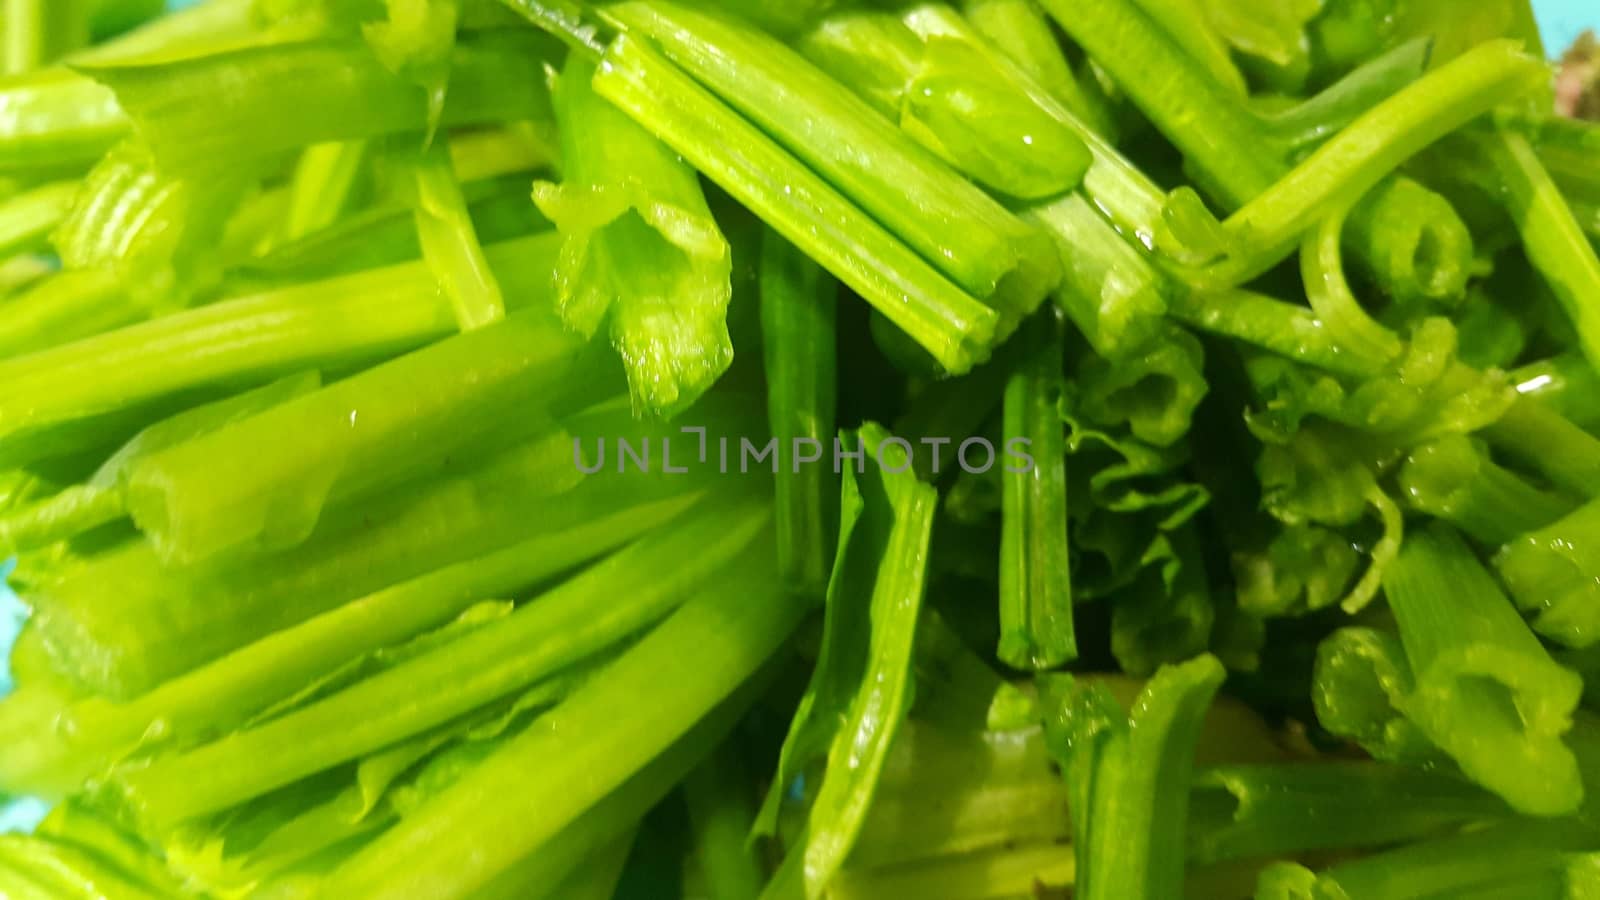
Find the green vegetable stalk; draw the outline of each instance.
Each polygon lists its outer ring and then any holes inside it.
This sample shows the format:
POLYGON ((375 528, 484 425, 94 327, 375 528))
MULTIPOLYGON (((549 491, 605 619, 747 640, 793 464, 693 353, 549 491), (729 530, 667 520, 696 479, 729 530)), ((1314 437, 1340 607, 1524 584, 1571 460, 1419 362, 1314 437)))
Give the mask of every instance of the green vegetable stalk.
POLYGON ((558 833, 687 732, 762 665, 796 626, 807 604, 801 599, 786 596, 774 576, 774 559, 764 552, 747 558, 692 599, 549 714, 383 835, 342 862, 320 887, 329 896, 412 897, 422 894, 440 898, 468 896, 558 833), (633 715, 617 717, 616 710, 654 685, 674 685, 633 715), (567 753, 574 736, 580 736, 590 753, 567 753))
POLYGON ((1002 474, 1003 490, 999 585, 1001 637, 997 654, 1001 660, 1019 671, 1053 669, 1077 657, 1069 552, 1065 428, 1058 411, 1065 385, 1059 326, 1050 313, 1026 326, 1023 338, 1029 345, 1006 385, 1004 398, 1004 435, 1008 452, 1016 441, 1027 450, 1029 464, 1008 466, 1002 474))
POLYGON ((1414 509, 1449 522, 1481 543, 1498 546, 1550 524, 1575 510, 1577 503, 1565 495, 1540 489, 1491 460, 1485 450, 1466 437, 1457 435, 1413 449, 1398 474, 1402 494, 1414 509))
POLYGON ((1195 744, 1205 712, 1225 674, 1216 658, 1205 655, 1181 665, 1163 668, 1143 689, 1129 716, 1103 686, 1056 675, 1044 683, 1045 724, 1052 754, 1062 764, 1068 786, 1077 864, 1074 892, 1080 898, 1120 897, 1142 900, 1182 895, 1185 835, 1195 744))
POLYGON ((1511 814, 1501 800, 1456 775, 1370 762, 1320 762, 1225 766, 1201 770, 1196 774, 1189 828, 1189 857, 1196 862, 1288 856, 1309 851, 1377 847, 1444 834, 1465 824, 1506 818, 1511 814))
POLYGON ((664 0, 631 0, 606 7, 606 13, 636 35, 657 41, 667 57, 704 83, 808 164, 971 295, 985 300, 1001 315, 1001 333, 1008 333, 1039 304, 1059 278, 1059 265, 1044 236, 911 141, 836 82, 793 51, 762 33, 664 0))
POLYGON ((623 36, 612 43, 594 82, 595 92, 613 102, 681 155, 874 306, 953 374, 965 372, 987 357, 1001 316, 949 281, 807 167, 638 39, 623 36))
POLYGON ((1495 566, 1519 607, 1534 616, 1534 628, 1558 643, 1581 648, 1600 642, 1600 610, 1594 574, 1600 572, 1594 528, 1600 520, 1600 501, 1592 501, 1564 517, 1509 541, 1494 559, 1495 566))
POLYGON ((549 414, 578 346, 535 312, 438 343, 139 462, 129 474, 128 499, 133 518, 163 558, 192 562, 249 548, 278 549, 304 542, 328 506, 423 473, 491 438, 509 416, 532 423, 549 414))
POLYGON ((1432 741, 1453 757, 1470 777, 1504 797, 1514 808, 1531 815, 1559 815, 1575 812, 1585 792, 1572 752, 1562 741, 1583 688, 1580 677, 1556 664, 1461 538, 1444 525, 1437 525, 1411 533, 1384 578, 1384 585, 1414 679, 1414 686, 1399 706, 1432 741))
POLYGON ((827 273, 775 232, 767 231, 762 241, 760 277, 760 308, 770 430, 779 443, 780 461, 789 461, 775 480, 775 500, 780 568, 791 585, 817 596, 824 594, 832 567, 838 502, 837 480, 828 465, 798 463, 798 447, 807 442, 820 454, 831 455, 835 430, 837 383, 837 309, 839 286, 827 273))
POLYGON ((615 645, 667 615, 752 544, 771 517, 765 505, 747 502, 731 507, 713 495, 685 519, 664 528, 566 582, 507 617, 260 726, 236 732, 216 742, 125 770, 119 778, 140 818, 160 828, 223 809, 440 724, 514 692, 615 645), (414 684, 455 684, 450 692, 415 693, 414 684), (626 598, 596 616, 595 597, 626 598), (195 772, 211 773, 196 781, 195 772))
POLYGON ((562 184, 536 183, 535 200, 561 231, 564 241, 557 279, 560 313, 568 327, 587 337, 607 322, 612 343, 622 356, 637 411, 669 415, 687 408, 725 372, 734 357, 724 318, 731 295, 729 247, 711 214, 695 173, 678 156, 593 91, 595 64, 574 55, 560 75, 555 98, 562 139, 562 184))

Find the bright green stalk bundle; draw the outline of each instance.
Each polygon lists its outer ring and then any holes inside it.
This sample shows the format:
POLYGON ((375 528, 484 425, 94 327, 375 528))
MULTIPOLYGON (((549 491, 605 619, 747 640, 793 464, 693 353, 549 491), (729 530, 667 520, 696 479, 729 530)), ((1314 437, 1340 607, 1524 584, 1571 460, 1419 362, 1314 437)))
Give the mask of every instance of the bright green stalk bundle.
POLYGON ((903 240, 965 291, 988 302, 1001 316, 1001 333, 1010 333, 1059 280, 1059 265, 1044 236, 913 142, 843 87, 789 48, 758 31, 663 0, 632 0, 607 7, 605 12, 628 28, 631 34, 656 40, 666 55, 770 134, 903 240))
POLYGON ((578 351, 575 343, 545 321, 545 313, 536 311, 434 345, 139 462, 129 476, 129 507, 136 522, 162 557, 191 563, 224 553, 292 547, 310 535, 327 505, 352 499, 420 474, 490 438, 511 417, 532 423, 551 413, 551 402, 561 394, 563 377, 578 351))
POLYGON ((23 356, 117 329, 149 317, 149 307, 131 300, 111 272, 94 270, 52 273, 25 286, 4 304, 5 315, 0 320, 0 365, 4 365, 8 357, 23 356))
POLYGON ((692 728, 772 656, 794 628, 807 606, 804 600, 786 595, 775 577, 771 554, 760 553, 736 564, 728 574, 705 589, 531 727, 385 834, 343 862, 320 887, 324 895, 384 898, 470 896, 529 853, 544 845, 692 728), (675 686, 626 717, 616 711, 659 683, 675 686), (588 753, 571 753, 573 739, 582 741, 588 753))
MULTIPOLYGON (((410 349, 455 331, 455 319, 421 264, 408 264, 292 286, 216 303, 0 362, 0 455, 27 454, 36 437, 121 410, 200 391, 255 381, 316 367, 338 368, 364 363, 410 349)), ((560 247, 552 234, 491 248, 488 257, 521 305, 548 308, 549 286, 546 274, 560 247)), ((127 304, 99 302, 99 308, 126 311, 127 304)), ((87 273, 66 273, 63 277, 94 277, 87 273)))
POLYGON ((226 808, 436 726, 520 690, 623 641, 667 616, 762 536, 771 512, 764 504, 745 502, 731 505, 715 494, 691 512, 532 601, 513 614, 264 724, 228 735, 219 741, 127 769, 120 778, 141 818, 160 828, 226 808), (454 684, 451 691, 416 693, 415 684, 454 684), (594 607, 595 598, 621 598, 601 614, 594 607))
POLYGON ((379 590, 257 640, 123 703, 88 697, 66 709, 60 728, 46 728, 0 755, 0 772, 6 785, 73 784, 134 750, 147 735, 180 747, 215 738, 340 669, 343 665, 447 622, 471 604, 490 597, 515 595, 541 580, 618 548, 680 513, 696 498, 692 495, 635 501, 616 491, 588 491, 562 495, 562 504, 579 508, 585 518, 565 530, 540 533, 484 555, 474 555, 379 590))
POLYGON ((597 93, 614 103, 749 208, 786 239, 800 247, 928 351, 952 374, 962 374, 987 357, 1001 316, 957 287, 793 156, 639 40, 625 36, 613 42, 593 83, 597 93))
POLYGON ((541 182, 535 185, 535 200, 561 231, 564 241, 557 278, 559 308, 566 326, 587 337, 605 324, 612 343, 622 357, 637 412, 670 416, 692 405, 726 370, 734 358, 725 318, 731 292, 731 250, 710 211, 695 172, 671 150, 596 94, 591 84, 596 65, 574 54, 559 78, 554 101, 562 139, 562 184, 541 182))
POLYGON ((595 503, 616 490, 642 498, 692 489, 689 479, 599 481, 570 490, 578 480, 570 437, 557 431, 514 448, 461 475, 332 514, 305 543, 293 549, 220 566, 167 568, 146 541, 127 542, 88 558, 81 567, 30 589, 29 594, 58 665, 71 677, 119 699, 140 694, 168 678, 334 606, 512 543, 574 526, 597 514, 595 503))
POLYGON ((53 496, 0 515, 0 553, 10 553, 38 549, 61 540, 68 540, 101 525, 124 518, 127 514, 126 486, 129 469, 142 458, 321 387, 320 376, 315 372, 292 376, 236 396, 190 409, 145 428, 103 463, 85 483, 69 487, 53 496))

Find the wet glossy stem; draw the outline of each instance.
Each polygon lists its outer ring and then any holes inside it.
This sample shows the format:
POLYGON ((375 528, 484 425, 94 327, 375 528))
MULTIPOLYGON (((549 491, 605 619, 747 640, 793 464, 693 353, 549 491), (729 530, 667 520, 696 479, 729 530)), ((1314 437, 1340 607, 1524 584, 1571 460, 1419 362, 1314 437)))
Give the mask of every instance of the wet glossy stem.
POLYGON ((641 41, 624 36, 614 41, 594 82, 595 90, 627 113, 874 306, 953 373, 965 372, 985 356, 999 319, 996 313, 943 277, 906 246, 777 144, 641 41))

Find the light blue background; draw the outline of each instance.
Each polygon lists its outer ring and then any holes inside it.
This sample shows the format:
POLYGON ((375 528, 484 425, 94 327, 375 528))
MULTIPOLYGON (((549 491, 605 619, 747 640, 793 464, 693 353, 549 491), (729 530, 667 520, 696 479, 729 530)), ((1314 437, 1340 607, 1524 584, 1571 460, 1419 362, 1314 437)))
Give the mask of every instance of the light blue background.
POLYGON ((1572 44, 1585 28, 1600 28, 1600 3, 1595 0, 1533 0, 1533 4, 1548 51, 1553 55, 1558 55, 1572 44))

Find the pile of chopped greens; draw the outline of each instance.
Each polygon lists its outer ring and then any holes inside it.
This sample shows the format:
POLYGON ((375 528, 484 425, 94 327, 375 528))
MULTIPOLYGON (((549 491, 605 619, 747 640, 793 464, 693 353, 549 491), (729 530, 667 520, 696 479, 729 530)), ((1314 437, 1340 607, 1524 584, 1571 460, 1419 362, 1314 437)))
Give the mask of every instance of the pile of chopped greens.
POLYGON ((0 558, 27 610, 0 705, 0 794, 52 804, 38 828, 0 836, 0 896, 11 898, 1010 900, 1590 898, 1600 886, 1600 124, 1557 115, 1559 85, 1524 0, 610 0, 209 0, 169 14, 154 0, 5 0, 0 13, 0 558))

